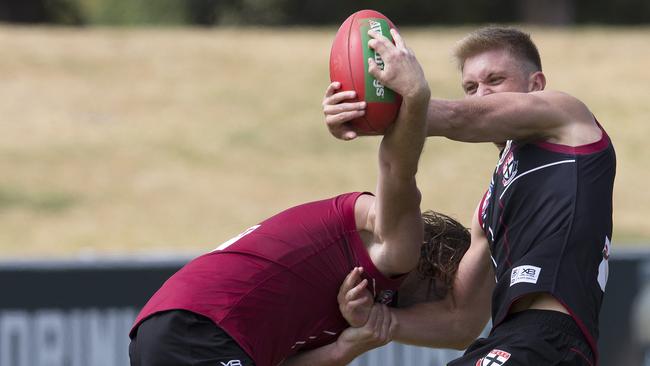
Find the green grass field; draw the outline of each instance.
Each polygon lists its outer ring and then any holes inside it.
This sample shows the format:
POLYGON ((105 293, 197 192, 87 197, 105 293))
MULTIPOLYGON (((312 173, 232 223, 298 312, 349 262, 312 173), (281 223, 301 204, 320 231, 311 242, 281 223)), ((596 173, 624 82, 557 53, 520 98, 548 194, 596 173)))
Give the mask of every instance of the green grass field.
MULTIPOLYGON (((377 138, 365 138, 348 143, 331 138, 322 121, 321 98, 328 83, 329 45, 337 28, 301 29, 109 29, 20 28, 0 26, 0 249, 3 257, 65 257, 91 252, 99 255, 161 251, 196 253, 208 250, 269 215, 291 205, 352 190, 375 190, 377 138)), ((615 245, 639 245, 650 240, 650 191, 644 188, 648 181, 650 114, 649 28, 599 28, 553 29, 528 28, 540 49, 550 88, 566 91, 585 101, 608 131, 618 151, 618 169, 615 193, 615 245)), ((464 144, 437 138, 428 140, 418 178, 424 197, 423 207, 449 213, 467 224, 477 202, 487 186, 497 155, 491 144, 464 144)), ((435 97, 460 98, 459 77, 450 58, 450 49, 470 28, 405 28, 401 32, 422 63, 435 97)))

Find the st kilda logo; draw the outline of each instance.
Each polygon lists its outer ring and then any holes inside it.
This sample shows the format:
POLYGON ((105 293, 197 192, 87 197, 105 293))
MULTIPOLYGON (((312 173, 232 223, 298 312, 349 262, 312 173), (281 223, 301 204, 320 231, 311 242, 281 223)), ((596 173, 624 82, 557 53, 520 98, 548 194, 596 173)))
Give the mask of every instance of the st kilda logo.
POLYGON ((518 161, 514 159, 513 151, 509 150, 501 166, 502 182, 503 186, 507 186, 517 174, 518 161))
POLYGON ((511 354, 507 352, 498 349, 494 349, 485 356, 477 361, 476 366, 500 366, 506 363, 511 356, 511 354))

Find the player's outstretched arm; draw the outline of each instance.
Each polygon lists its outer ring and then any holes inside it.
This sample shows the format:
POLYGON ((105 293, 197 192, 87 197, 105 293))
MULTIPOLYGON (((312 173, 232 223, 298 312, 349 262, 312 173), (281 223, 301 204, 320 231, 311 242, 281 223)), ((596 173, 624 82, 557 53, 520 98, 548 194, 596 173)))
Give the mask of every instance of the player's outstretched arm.
POLYGON ((577 145, 591 142, 599 138, 600 132, 589 109, 580 100, 561 92, 544 90, 527 93, 503 92, 457 100, 431 99, 429 104, 428 123, 428 136, 443 136, 455 140, 467 142, 502 142, 508 140, 549 140, 556 143, 571 145, 577 145))
POLYGON ((487 239, 478 223, 477 215, 475 213, 471 229, 471 244, 460 263, 451 293, 444 299, 415 304, 409 307, 392 310, 398 322, 394 337, 397 342, 437 348, 445 348, 464 349, 478 336, 487 323, 490 313, 490 301, 495 282, 487 239))
POLYGON ((368 44, 380 54, 384 63, 384 69, 380 68, 373 60, 369 58, 369 72, 384 85, 402 95, 403 101, 395 123, 387 129, 381 142, 378 154, 379 170, 375 200, 369 215, 373 219, 369 229, 373 232, 375 245, 369 247, 370 256, 379 270, 386 275, 395 275, 411 271, 417 264, 423 239, 423 225, 420 208, 421 195, 416 184, 415 176, 426 136, 426 116, 430 92, 421 67, 412 51, 407 48, 400 35, 392 28, 394 44, 387 38, 377 33, 370 33, 372 38, 368 44))

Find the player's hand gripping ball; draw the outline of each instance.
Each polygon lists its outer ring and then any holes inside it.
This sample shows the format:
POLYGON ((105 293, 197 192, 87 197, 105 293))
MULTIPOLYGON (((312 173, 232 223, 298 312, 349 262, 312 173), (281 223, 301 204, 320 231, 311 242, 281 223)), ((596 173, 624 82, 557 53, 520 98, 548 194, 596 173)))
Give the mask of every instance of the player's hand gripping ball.
POLYGON ((330 80, 341 82, 340 91, 354 90, 357 95, 357 101, 365 101, 367 106, 365 115, 350 121, 357 133, 368 135, 378 135, 383 134, 387 127, 395 121, 402 99, 400 95, 385 87, 368 72, 368 58, 373 58, 379 67, 383 68, 384 64, 379 54, 367 46, 370 39, 368 33, 369 29, 381 34, 393 41, 389 30, 396 27, 386 16, 376 11, 370 10, 361 10, 348 17, 338 30, 331 48, 330 59, 330 80))

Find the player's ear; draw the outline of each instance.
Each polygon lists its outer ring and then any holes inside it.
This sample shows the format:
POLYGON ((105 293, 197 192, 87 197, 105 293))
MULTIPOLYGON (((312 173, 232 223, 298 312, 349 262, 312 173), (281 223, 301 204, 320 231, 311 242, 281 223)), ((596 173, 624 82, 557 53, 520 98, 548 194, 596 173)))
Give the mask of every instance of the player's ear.
POLYGON ((544 89, 546 85, 546 79, 544 74, 540 71, 537 71, 530 74, 529 79, 529 92, 538 91, 544 90, 544 89))

